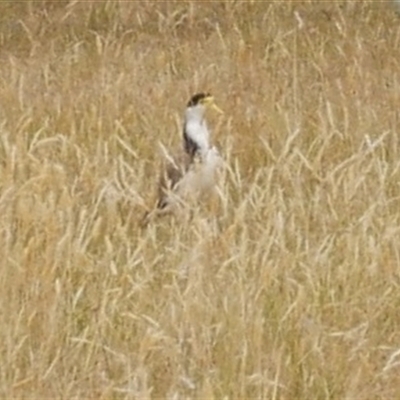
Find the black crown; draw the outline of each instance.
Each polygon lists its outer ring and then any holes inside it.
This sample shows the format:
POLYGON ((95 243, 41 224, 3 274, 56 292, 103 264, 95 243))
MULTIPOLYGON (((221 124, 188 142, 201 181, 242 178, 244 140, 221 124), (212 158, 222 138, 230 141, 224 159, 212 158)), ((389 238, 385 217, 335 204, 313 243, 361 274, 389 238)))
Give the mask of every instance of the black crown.
POLYGON ((187 107, 192 107, 198 105, 200 101, 206 98, 211 96, 211 94, 209 93, 198 93, 194 95, 193 95, 189 101, 187 105, 187 107))

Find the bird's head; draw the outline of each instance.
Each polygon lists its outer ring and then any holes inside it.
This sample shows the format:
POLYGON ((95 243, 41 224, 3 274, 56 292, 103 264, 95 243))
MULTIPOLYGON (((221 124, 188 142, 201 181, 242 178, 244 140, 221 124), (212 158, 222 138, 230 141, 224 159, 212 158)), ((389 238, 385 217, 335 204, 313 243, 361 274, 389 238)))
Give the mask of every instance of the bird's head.
POLYGON ((192 119, 196 118, 197 119, 202 120, 207 109, 213 109, 219 113, 223 113, 223 111, 215 104, 213 96, 209 93, 198 93, 193 95, 187 104, 186 117, 192 119))

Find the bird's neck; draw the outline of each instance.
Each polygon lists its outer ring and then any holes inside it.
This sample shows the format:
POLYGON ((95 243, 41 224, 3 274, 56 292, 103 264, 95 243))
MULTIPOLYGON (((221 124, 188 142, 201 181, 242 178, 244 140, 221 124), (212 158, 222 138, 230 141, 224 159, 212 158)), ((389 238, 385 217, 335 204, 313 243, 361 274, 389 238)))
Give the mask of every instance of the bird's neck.
POLYGON ((209 134, 205 120, 201 119, 202 120, 196 120, 186 121, 184 126, 183 133, 184 147, 186 152, 192 157, 198 154, 203 157, 205 153, 206 154, 210 147, 209 142, 209 134))

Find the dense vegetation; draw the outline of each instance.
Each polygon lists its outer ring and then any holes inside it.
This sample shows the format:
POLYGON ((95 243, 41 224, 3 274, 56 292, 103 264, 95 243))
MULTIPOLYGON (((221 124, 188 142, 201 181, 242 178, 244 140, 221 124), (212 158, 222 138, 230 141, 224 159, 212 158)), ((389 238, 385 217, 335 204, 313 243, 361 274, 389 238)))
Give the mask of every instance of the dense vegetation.
POLYGON ((372 1, 240 2, 9 1, 0 3, 0 283, 0 395, 4 398, 19 398, 320 399, 396 399, 400 385, 400 148, 399 144, 400 56, 400 19, 392 7, 372 1), (204 90, 211 91, 226 114, 209 116, 214 138, 226 162, 220 181, 218 206, 190 204, 190 216, 159 219, 144 230, 137 225, 146 208, 153 204, 160 158, 158 141, 169 147, 179 146, 183 108, 192 93, 204 90))

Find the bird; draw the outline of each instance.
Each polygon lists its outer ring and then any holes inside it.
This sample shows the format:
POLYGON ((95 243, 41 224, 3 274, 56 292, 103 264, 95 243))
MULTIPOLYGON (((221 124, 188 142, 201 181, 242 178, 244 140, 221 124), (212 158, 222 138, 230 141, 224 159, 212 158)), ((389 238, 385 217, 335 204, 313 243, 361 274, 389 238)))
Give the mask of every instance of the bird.
POLYGON ((158 199, 154 210, 146 213, 143 219, 145 226, 153 216, 174 212, 179 206, 192 199, 197 199, 209 193, 215 188, 217 171, 223 163, 222 157, 216 147, 210 144, 210 134, 205 117, 207 109, 213 109, 222 115, 223 111, 216 105, 213 95, 207 92, 200 92, 193 95, 188 101, 184 114, 182 136, 182 147, 178 154, 172 155, 161 145, 165 160, 165 164, 161 173, 158 186, 158 199))

